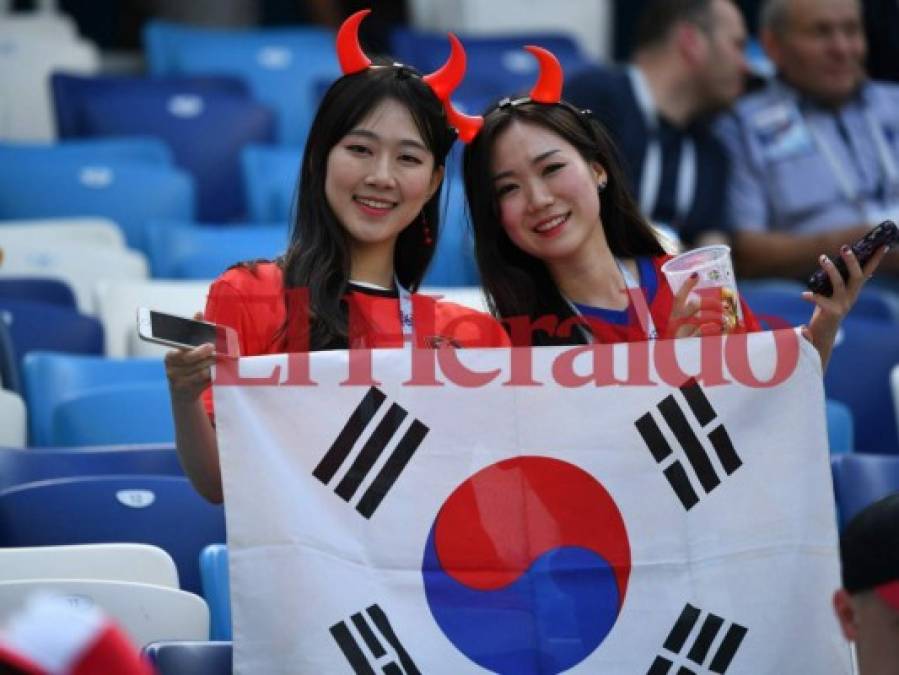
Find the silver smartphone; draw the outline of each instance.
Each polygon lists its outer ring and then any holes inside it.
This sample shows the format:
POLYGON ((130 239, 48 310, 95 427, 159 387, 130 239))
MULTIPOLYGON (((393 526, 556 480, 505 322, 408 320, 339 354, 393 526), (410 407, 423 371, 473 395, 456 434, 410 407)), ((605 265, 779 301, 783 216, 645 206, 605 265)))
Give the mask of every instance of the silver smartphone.
POLYGON ((237 333, 232 327, 191 319, 141 307, 137 312, 137 328, 140 338, 147 341, 182 349, 191 349, 207 343, 213 344, 217 355, 233 358, 239 357, 240 353, 237 333))

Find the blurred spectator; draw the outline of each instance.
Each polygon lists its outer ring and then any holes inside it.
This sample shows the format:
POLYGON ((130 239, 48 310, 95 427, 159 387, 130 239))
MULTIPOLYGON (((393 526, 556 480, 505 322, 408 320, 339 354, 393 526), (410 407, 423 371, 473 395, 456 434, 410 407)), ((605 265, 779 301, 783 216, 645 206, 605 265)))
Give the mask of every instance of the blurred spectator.
POLYGON ((840 541, 843 586, 835 592, 833 599, 835 611, 845 637, 855 643, 860 675, 896 675, 899 671, 899 492, 872 504, 858 514, 847 524, 840 541))
MULTIPOLYGON (((730 153, 732 172, 728 195, 728 217, 735 230, 735 258, 739 275, 801 277, 813 269, 820 253, 833 254, 844 244, 853 242, 882 219, 899 214, 899 87, 869 81, 864 72, 865 45, 859 0, 768 0, 762 8, 762 41, 779 74, 765 89, 743 98, 719 128, 730 153)), ((881 270, 895 272, 899 267, 895 254, 884 259, 881 270)))
POLYGON ((726 154, 707 123, 711 115, 730 105, 743 91, 747 67, 744 52, 747 32, 739 8, 730 0, 654 0, 647 5, 638 25, 637 46, 631 66, 618 69, 596 68, 580 72, 567 83, 565 97, 577 105, 591 109, 609 129, 618 146, 643 213, 655 223, 668 226, 689 244, 708 238, 709 231, 724 230, 724 198, 727 175, 726 154))
POLYGON ((36 595, 28 601, 23 609, 12 617, 0 633, 0 673, 18 675, 152 675, 154 670, 140 655, 124 633, 87 599, 61 597, 50 595, 36 595))

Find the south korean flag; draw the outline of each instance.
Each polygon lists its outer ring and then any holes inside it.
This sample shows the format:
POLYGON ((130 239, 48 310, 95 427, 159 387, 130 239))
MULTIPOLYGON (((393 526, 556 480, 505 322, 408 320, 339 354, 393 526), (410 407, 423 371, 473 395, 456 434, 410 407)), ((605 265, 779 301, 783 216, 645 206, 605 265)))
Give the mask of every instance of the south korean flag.
POLYGON ((521 350, 383 350, 370 353, 370 372, 345 351, 310 354, 307 382, 293 376, 288 356, 241 358, 239 381, 217 381, 214 392, 227 515, 236 673, 416 674, 505 673, 514 674, 849 673, 849 654, 830 607, 830 595, 839 584, 837 539, 824 419, 820 362, 813 348, 792 331, 626 345, 521 350))

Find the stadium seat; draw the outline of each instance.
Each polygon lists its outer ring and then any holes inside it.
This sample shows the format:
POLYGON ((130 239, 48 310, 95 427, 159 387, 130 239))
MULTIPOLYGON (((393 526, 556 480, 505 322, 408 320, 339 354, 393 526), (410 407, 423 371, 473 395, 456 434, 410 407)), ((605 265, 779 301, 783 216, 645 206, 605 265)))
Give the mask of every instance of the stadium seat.
POLYGON ((18 358, 16 354, 6 321, 0 316, 0 386, 4 390, 11 391, 23 395, 23 388, 18 358))
POLYGON ((10 300, 0 300, 0 317, 6 324, 18 362, 21 371, 23 358, 30 352, 39 350, 64 352, 75 354, 103 354, 103 331, 101 323, 95 318, 81 314, 77 310, 48 303, 10 300))
POLYGON ((230 597, 230 589, 227 544, 211 544, 203 549, 200 555, 200 572, 203 594, 210 609, 211 623, 211 632, 210 636, 212 640, 232 640, 232 632, 230 597))
POLYGON ((139 383, 117 384, 94 388, 60 402, 53 413, 51 442, 52 446, 85 446, 111 444, 138 444, 174 442, 174 432, 169 391, 166 382, 139 383))
POLYGON ((467 221, 465 191, 461 181, 450 178, 444 181, 440 205, 441 226, 434 256, 423 281, 423 285, 439 287, 478 286, 480 282, 473 251, 473 243, 467 221))
POLYGON ((150 137, 131 137, 127 138, 66 140, 56 143, 0 143, 0 166, 31 163, 42 165, 48 161, 75 160, 94 163, 99 162, 129 161, 167 166, 173 165, 173 157, 171 151, 163 141, 150 137))
POLYGON ((43 11, 36 12, 23 12, 5 13, 0 24, 0 37, 13 36, 25 36, 42 39, 52 39, 64 41, 77 38, 78 30, 74 20, 68 16, 57 12, 43 11))
POLYGON ((61 246, 56 240, 42 241, 35 240, 31 243, 13 244, 4 248, 4 260, 0 270, 0 278, 11 277, 29 277, 52 278, 65 282, 74 292, 78 308, 84 313, 92 315, 95 311, 94 288, 97 282, 104 279, 117 280, 142 280, 148 277, 148 264, 144 255, 133 250, 123 249, 99 248, 83 243, 67 243, 61 246))
POLYGON ((76 298, 70 286, 66 283, 58 279, 34 277, 12 277, 6 278, 0 277, 0 301, 15 300, 34 301, 77 310, 76 298))
POLYGON ((161 357, 169 348, 141 340, 136 333, 136 316, 138 307, 146 307, 181 316, 193 317, 196 312, 204 310, 210 281, 152 281, 138 282, 101 282, 96 289, 98 315, 104 327, 106 339, 107 356, 114 357, 137 356, 150 356, 161 357))
POLYGON ((147 230, 148 251, 153 278, 196 279, 208 279, 217 277, 229 267, 239 262, 260 259, 272 259, 285 252, 288 238, 288 227, 286 223, 277 225, 265 225, 255 224, 211 226, 188 223, 151 223, 147 230))
POLYGON ((62 31, 57 33, 26 31, 17 32, 3 29, 0 33, 0 90, 6 93, 0 100, 0 138, 26 140, 49 140, 55 137, 48 81, 50 74, 57 70, 85 73, 93 73, 99 69, 99 57, 96 47, 74 36, 64 37, 62 31))
POLYGON ((0 448, 0 491, 17 485, 54 479, 84 476, 117 475, 165 475, 183 477, 183 472, 174 445, 154 446, 137 446, 129 445, 86 448, 0 448))
POLYGON ((278 142, 285 144, 303 144, 317 104, 316 82, 324 78, 336 79, 341 74, 334 50, 334 35, 331 31, 315 27, 230 31, 191 27, 160 21, 151 21, 145 25, 143 37, 150 73, 156 76, 228 74, 243 77, 258 100, 272 107, 278 114, 278 142))
POLYGON ((152 643, 146 646, 143 651, 153 664, 160 675, 232 675, 232 642, 202 642, 168 641, 152 643))
POLYGON ((84 114, 85 103, 95 96, 114 91, 124 94, 141 94, 153 90, 170 95, 181 93, 200 95, 224 93, 245 98, 250 94, 245 83, 240 78, 223 76, 172 78, 148 78, 118 75, 79 76, 66 73, 55 73, 50 79, 58 136, 65 139, 93 136, 84 114))
POLYGON ((251 145, 244 148, 241 158, 243 177, 247 197, 248 217, 251 221, 288 223, 290 220, 296 197, 299 172, 304 150, 303 146, 271 146, 251 145))
POLYGON ((19 447, 25 445, 27 434, 27 416, 24 402, 18 393, 4 389, 0 389, 0 446, 19 447))
POLYGON ((53 435, 52 426, 54 413, 61 403, 82 393, 99 387, 131 382, 165 383, 165 374, 162 362, 157 359, 109 359, 99 356, 86 356, 40 352, 27 354, 23 361, 22 374, 29 414, 30 442, 36 446, 48 446, 52 441, 53 435))
POLYGON ((851 410, 855 425, 855 448, 866 452, 899 454, 899 439, 890 383, 890 373, 893 367, 899 363, 899 342, 896 338, 896 326, 882 321, 867 320, 850 316, 842 322, 841 335, 834 347, 824 380, 826 397, 845 403, 851 410))
POLYGON ((153 218, 162 219, 193 220, 194 216, 194 189, 192 179, 182 171, 173 167, 128 160, 91 160, 75 157, 66 157, 65 153, 12 151, 7 147, 0 149, 0 219, 43 218, 92 215, 110 218, 120 226, 130 247, 141 249, 144 243, 143 228, 146 221, 153 218))
POLYGON ((33 246, 35 242, 53 241, 56 245, 66 244, 86 245, 99 248, 125 249, 125 239, 119 226, 111 220, 102 218, 75 218, 16 220, 0 220, 0 248, 27 245, 33 246))
POLYGON ((870 504, 885 496, 899 490, 899 457, 856 453, 837 456, 831 458, 836 499, 842 528, 854 515, 870 504))
POLYGON ((890 374, 890 380, 894 413, 897 421, 897 433, 899 433, 899 364, 898 364, 892 368, 890 374))
MULTIPOLYGON (((473 34, 459 35, 467 54, 467 67, 465 79, 453 95, 454 102, 464 103, 469 114, 480 114, 487 105, 502 95, 512 95, 520 90, 524 95, 534 84, 538 70, 536 59, 521 48, 526 44, 539 45, 551 51, 559 60, 567 77, 591 63, 581 52, 575 40, 567 35, 555 33, 518 33, 501 36, 490 36, 473 34)), ((402 62, 411 64, 424 73, 434 72, 443 64, 449 53, 449 46, 445 33, 424 31, 401 26, 391 33, 392 55, 402 62)))
MULTIPOLYGON (((201 593, 198 562, 200 551, 208 544, 225 540, 224 510, 221 506, 208 503, 196 491, 186 478, 169 476, 93 476, 56 479, 20 485, 0 491, 0 546, 11 547, 120 542, 151 544, 163 549, 175 560, 182 589, 195 593, 201 593)), ((205 632, 194 639, 208 638, 208 623, 205 632)), ((183 637, 187 636, 169 635, 156 639, 183 637)))
MULTIPOLYGON (((802 298, 801 294, 805 289, 802 285, 779 287, 739 282, 740 293, 753 312, 763 320, 766 316, 785 317, 805 317, 802 323, 807 323, 815 306, 802 298)), ((860 294, 850 313, 850 317, 892 322, 893 318, 889 303, 884 299, 881 292, 872 288, 864 288, 860 294)))
POLYGON ((196 190, 196 211, 198 220, 209 222, 226 221, 245 218, 246 209, 240 173, 240 151, 247 143, 268 143, 274 139, 275 121, 272 111, 245 94, 216 91, 207 86, 193 87, 188 78, 116 78, 107 82, 103 77, 96 83, 88 79, 57 76, 54 81, 64 83, 63 90, 68 90, 68 106, 78 111, 79 135, 92 137, 142 135, 152 135, 165 141, 172 150, 176 165, 193 177, 196 190))
POLYGON ((7 548, 0 548, 0 581, 47 579, 87 579, 141 583, 179 589, 176 565, 171 557, 159 547, 140 544, 107 543, 64 546, 50 546, 7 548))
POLYGON ((161 586, 118 581, 61 579, 43 580, 0 581, 0 620, 4 620, 23 607, 28 598, 41 591, 64 596, 75 602, 98 606, 120 625, 136 646, 140 646, 156 641, 173 639, 196 640, 205 639, 208 632, 208 610, 202 598, 184 591, 161 586))
POLYGON ((852 451, 854 447, 854 425, 851 411, 845 404, 832 400, 826 400, 826 416, 829 444, 831 454, 844 454, 852 451))

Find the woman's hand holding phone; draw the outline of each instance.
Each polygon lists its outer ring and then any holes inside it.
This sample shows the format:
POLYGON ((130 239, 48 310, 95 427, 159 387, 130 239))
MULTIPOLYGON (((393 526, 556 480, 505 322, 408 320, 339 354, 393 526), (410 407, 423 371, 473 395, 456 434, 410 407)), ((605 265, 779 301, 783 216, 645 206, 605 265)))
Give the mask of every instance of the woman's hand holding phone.
MULTIPOLYGON (((196 347, 181 349, 174 349, 166 353, 164 361, 170 391, 173 402, 193 403, 199 399, 202 393, 211 383, 211 367, 216 362, 214 345, 208 343, 196 347)), ((202 320, 203 314, 199 312, 194 315, 195 320, 202 320)))

